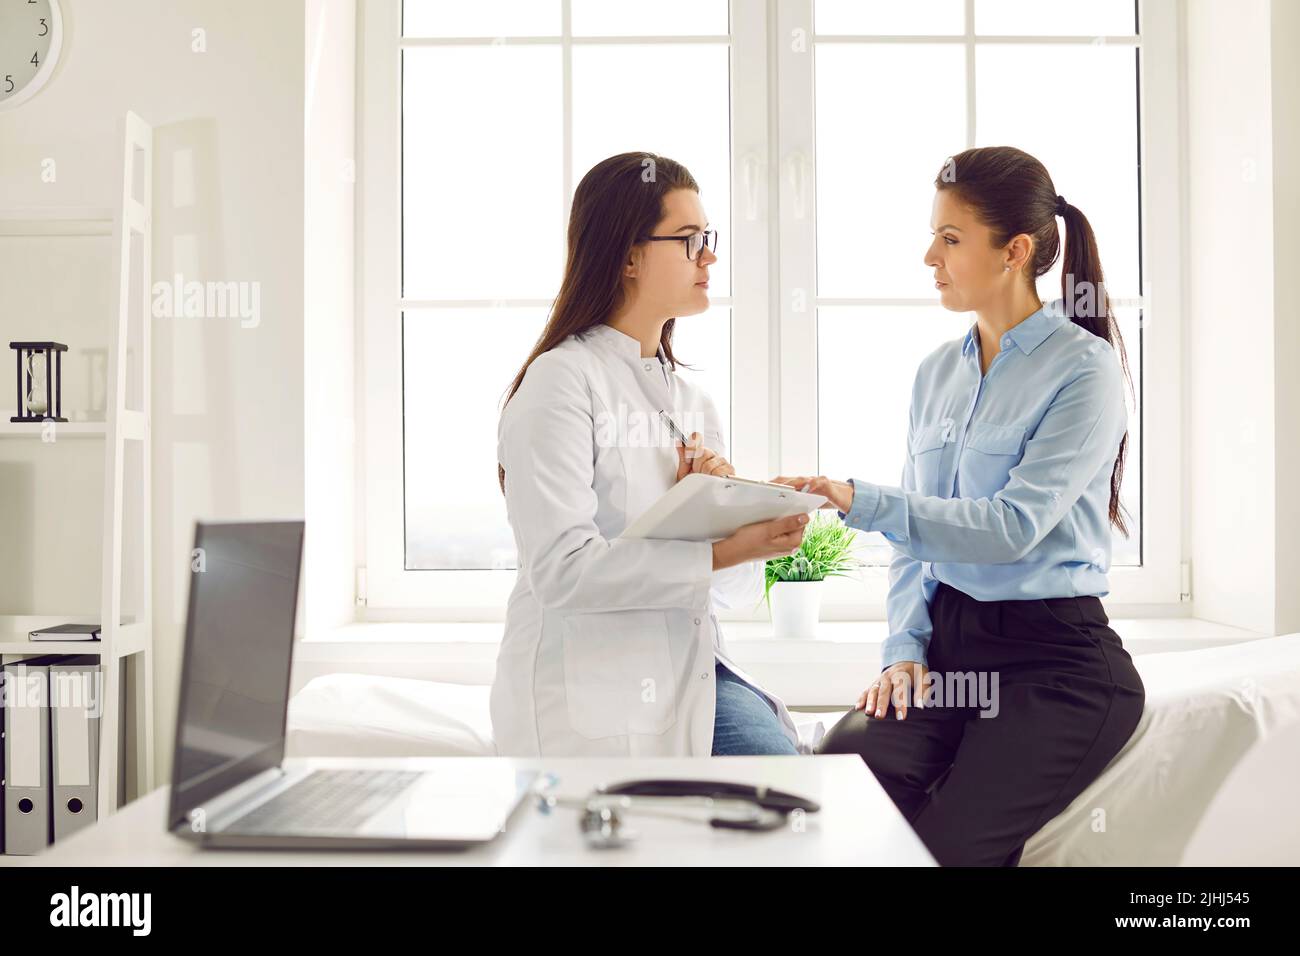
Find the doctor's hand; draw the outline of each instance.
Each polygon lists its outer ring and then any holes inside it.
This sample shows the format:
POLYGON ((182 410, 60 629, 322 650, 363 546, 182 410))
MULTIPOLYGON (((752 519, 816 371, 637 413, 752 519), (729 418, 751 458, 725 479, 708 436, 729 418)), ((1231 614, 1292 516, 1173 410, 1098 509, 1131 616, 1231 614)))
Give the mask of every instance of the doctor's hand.
POLYGON ((832 480, 824 476, 808 477, 797 477, 777 476, 769 481, 791 486, 797 490, 824 496, 827 500, 821 507, 822 509, 835 508, 846 513, 851 509, 853 497, 853 486, 845 481, 832 480))
POLYGON ((909 703, 914 702, 917 708, 921 708, 925 687, 924 682, 928 669, 923 662, 901 661, 883 671, 859 698, 853 710, 864 710, 867 717, 885 718, 891 703, 893 704, 896 719, 905 720, 909 703))
POLYGON ((806 514, 792 516, 753 523, 738 528, 731 536, 713 543, 713 570, 719 570, 749 561, 789 555, 799 549, 809 518, 806 514))
POLYGON ((690 447, 676 445, 679 462, 676 479, 678 482, 688 474, 695 473, 711 474, 723 477, 735 475, 735 470, 727 460, 712 450, 702 446, 702 435, 698 432, 693 432, 690 437, 690 447))

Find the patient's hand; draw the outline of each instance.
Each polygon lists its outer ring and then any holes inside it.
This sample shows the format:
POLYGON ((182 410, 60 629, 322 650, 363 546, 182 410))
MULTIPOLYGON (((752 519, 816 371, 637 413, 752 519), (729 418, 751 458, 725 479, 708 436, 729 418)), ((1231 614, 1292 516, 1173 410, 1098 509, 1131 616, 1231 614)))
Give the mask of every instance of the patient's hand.
POLYGON ((689 448, 679 444, 677 450, 679 461, 676 479, 678 482, 688 474, 695 472, 723 477, 735 475, 735 470, 727 460, 712 450, 702 446, 702 435, 698 432, 693 432, 690 437, 691 444, 689 448))
POLYGON ((921 708, 928 668, 923 662, 901 661, 883 671, 871 685, 863 692, 855 706, 854 710, 864 710, 867 717, 884 718, 892 702, 897 720, 906 720, 909 701, 914 701, 916 707, 921 708))
POLYGON ((788 485, 800 491, 824 496, 827 500, 820 508, 834 508, 846 513, 851 509, 854 489, 848 482, 833 480, 823 476, 798 476, 794 477, 778 476, 769 480, 773 482, 788 485))

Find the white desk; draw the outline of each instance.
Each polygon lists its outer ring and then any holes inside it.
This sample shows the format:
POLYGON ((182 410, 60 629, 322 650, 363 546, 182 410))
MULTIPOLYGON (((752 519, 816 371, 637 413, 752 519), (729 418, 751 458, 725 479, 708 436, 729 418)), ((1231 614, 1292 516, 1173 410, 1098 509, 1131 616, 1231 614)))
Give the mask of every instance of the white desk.
POLYGON ((496 760, 515 767, 548 770, 561 777, 555 793, 580 798, 598 784, 639 777, 694 777, 766 784, 815 799, 823 809, 805 816, 803 829, 751 832, 716 829, 701 824, 629 814, 626 820, 641 836, 623 848, 588 850, 578 828, 578 811, 558 806, 545 816, 532 803, 522 808, 494 843, 463 852, 279 851, 203 850, 164 831, 169 787, 161 787, 97 824, 31 857, 0 856, 0 866, 374 865, 400 866, 485 865, 842 865, 888 864, 934 866, 935 861, 857 755, 701 758, 522 759, 478 757, 432 758, 305 758, 285 761, 286 766, 330 767, 349 766, 420 768, 464 761, 496 760))

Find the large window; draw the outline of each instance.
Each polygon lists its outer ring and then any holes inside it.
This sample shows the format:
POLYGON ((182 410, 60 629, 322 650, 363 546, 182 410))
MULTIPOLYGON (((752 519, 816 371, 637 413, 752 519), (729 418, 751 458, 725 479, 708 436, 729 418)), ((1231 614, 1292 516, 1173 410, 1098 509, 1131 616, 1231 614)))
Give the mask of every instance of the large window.
MULTIPOLYGON (((605 157, 629 150, 647 150, 683 159, 698 179, 711 221, 724 237, 730 235, 729 51, 727 0, 648 4, 579 0, 573 2, 479 3, 406 0, 402 34, 402 291, 405 481, 405 567, 412 570, 514 568, 516 555, 494 469, 499 398, 537 339, 561 276, 568 203, 584 172, 605 157)), ((722 243, 714 270, 716 296, 710 313, 679 322, 675 348, 715 397, 725 421, 730 407, 729 245, 722 243)))
MULTIPOLYGON (((906 404, 917 363, 940 342, 964 335, 974 316, 946 312, 935 304, 930 268, 923 268, 934 176, 955 145, 1015 145, 1040 158, 1067 199, 1087 215, 1097 234, 1110 294, 1126 304, 1116 310, 1131 360, 1135 403, 1121 498, 1131 515, 1131 537, 1115 536, 1112 565, 1140 565, 1141 396, 1139 324, 1141 203, 1140 192, 1138 18, 1134 0, 1103 0, 1086 4, 990 0, 890 4, 815 0, 813 58, 815 101, 818 448, 821 471, 832 475, 859 474, 876 481, 897 482, 905 446, 906 404), (858 403, 846 401, 846 385, 860 378, 865 356, 882 414, 863 417, 858 403), (882 144, 882 131, 907 130, 882 144)), ((1038 284, 1044 300, 1061 296, 1060 261, 1038 284)), ((888 545, 876 535, 875 560, 887 561, 888 545)))
MULTIPOLYGON (((1178 433, 1170 428, 1146 438, 1140 423, 1158 413, 1176 420, 1177 334, 1160 320, 1177 314, 1177 270, 1177 236, 1159 236, 1161 205, 1176 200, 1175 30, 1172 1, 932 0, 902 4, 839 0, 515 0, 392 0, 365 5, 362 107, 367 555, 371 606, 421 608, 452 617, 498 618, 513 580, 516 555, 496 477, 496 429, 501 397, 540 332, 560 280, 568 205, 581 174, 606 155, 643 148, 682 160, 696 175, 709 219, 722 233, 710 312, 678 320, 675 348, 719 405, 741 475, 818 472, 896 484, 901 472, 911 380, 921 358, 944 341, 962 336, 975 317, 941 310, 924 265, 933 177, 946 157, 970 145, 1015 144, 1042 159, 1062 193, 1093 223, 1124 334, 1135 388, 1123 493, 1133 534, 1115 539, 1111 592, 1124 602, 1176 602, 1179 546, 1176 503, 1143 501, 1143 481, 1177 482, 1178 433), (1143 156, 1174 165, 1153 189, 1143 156)), ((863 535, 863 555, 871 565, 858 579, 832 582, 830 614, 879 616, 889 550, 879 535, 863 535)), ((1038 286, 1044 300, 1060 297, 1059 264, 1038 286)))

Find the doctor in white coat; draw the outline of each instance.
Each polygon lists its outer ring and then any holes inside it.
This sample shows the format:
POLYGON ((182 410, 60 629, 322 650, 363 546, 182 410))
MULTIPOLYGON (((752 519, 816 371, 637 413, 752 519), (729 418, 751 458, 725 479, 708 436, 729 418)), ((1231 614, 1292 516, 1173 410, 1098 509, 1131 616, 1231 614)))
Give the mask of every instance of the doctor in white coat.
POLYGON ((585 176, 573 196, 565 277, 544 332, 507 396, 498 431, 499 476, 520 558, 490 699, 497 752, 506 755, 708 756, 712 754, 805 752, 784 702, 745 675, 728 656, 715 609, 753 606, 763 596, 765 559, 797 551, 808 516, 751 524, 718 542, 620 539, 622 530, 688 472, 733 475, 717 410, 706 393, 676 374, 671 338, 675 317, 703 313, 717 233, 708 229, 695 180, 682 165, 650 153, 627 153, 602 161, 585 176), (692 441, 686 449, 659 422, 662 409, 692 441))

